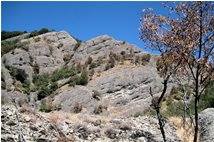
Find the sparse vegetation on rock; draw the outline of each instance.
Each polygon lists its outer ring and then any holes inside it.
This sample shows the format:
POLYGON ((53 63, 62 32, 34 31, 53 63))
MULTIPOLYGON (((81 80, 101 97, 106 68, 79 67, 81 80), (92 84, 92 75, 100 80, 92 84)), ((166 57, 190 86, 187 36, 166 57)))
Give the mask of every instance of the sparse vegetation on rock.
POLYGON ((2 56, 7 53, 14 50, 14 49, 19 48, 26 50, 28 50, 28 46, 27 45, 28 43, 27 42, 23 42, 21 43, 20 41, 16 40, 14 41, 2 41, 1 44, 1 56, 2 56))

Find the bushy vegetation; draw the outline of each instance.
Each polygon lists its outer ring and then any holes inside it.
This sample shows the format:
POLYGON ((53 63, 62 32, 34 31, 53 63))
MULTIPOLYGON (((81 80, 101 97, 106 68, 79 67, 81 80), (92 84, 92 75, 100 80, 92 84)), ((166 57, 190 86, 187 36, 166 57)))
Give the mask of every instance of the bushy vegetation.
MULTIPOLYGON (((214 108, 214 81, 212 81, 209 85, 205 91, 204 95, 203 93, 202 96, 200 98, 198 106, 198 111, 200 112, 206 109, 207 108, 214 108)), ((192 100, 190 104, 190 109, 191 107, 192 112, 194 112, 194 100, 192 100)))
POLYGON ((77 73, 76 69, 73 67, 63 67, 63 68, 55 70, 52 74, 51 77, 51 81, 55 82, 56 81, 61 79, 68 78, 68 77, 76 75, 77 73))
POLYGON ((55 70, 53 73, 40 75, 37 74, 33 76, 33 82, 36 87, 36 88, 34 89, 39 90, 38 97, 39 101, 40 100, 48 96, 54 92, 54 91, 58 89, 59 85, 58 87, 57 81, 63 79, 71 77, 69 82, 70 86, 81 85, 86 85, 88 82, 88 73, 86 69, 83 69, 81 75, 78 75, 78 70, 74 67, 67 67, 67 66, 60 69, 55 70))
POLYGON ((1 40, 3 40, 17 36, 28 32, 26 31, 2 31, 1 34, 1 40))
POLYGON ((34 75, 33 78, 33 83, 34 83, 36 87, 35 89, 38 90, 38 99, 40 100, 48 96, 58 88, 57 82, 55 82, 51 81, 51 75, 49 74, 45 74, 43 75, 34 75))
POLYGON ((25 80, 22 84, 22 85, 24 89, 24 93, 28 94, 29 96, 31 89, 31 84, 29 80, 25 80))
POLYGON ((39 35, 50 32, 50 30, 46 28, 43 28, 39 30, 40 31, 35 30, 30 33, 30 37, 38 36, 39 35))
POLYGON ((199 102, 199 107, 203 105, 204 108, 209 108, 210 107, 214 108, 214 81, 210 83, 210 84, 205 91, 205 94, 201 96, 201 100, 199 102))
POLYGON ((151 57, 151 55, 150 54, 146 54, 142 56, 141 60, 143 65, 144 65, 150 61, 151 57))
POLYGON ((13 41, 5 41, 1 42, 1 56, 2 56, 7 53, 15 49, 16 48, 20 48, 26 50, 28 49, 27 44, 27 42, 22 42, 22 43, 17 40, 13 41))
POLYGON ((51 112, 51 107, 44 101, 42 101, 40 105, 40 106, 39 110, 43 112, 51 112))
POLYGON ((42 100, 40 106, 39 105, 39 110, 43 112, 50 112, 56 110, 60 110, 61 109, 61 105, 56 105, 51 102, 51 100, 42 100))
MULTIPOLYGON (((162 110, 162 115, 165 117, 170 117, 175 116, 182 117, 184 113, 184 108, 183 97, 182 88, 173 86, 168 96, 165 100, 165 105, 166 108, 162 110)), ((214 107, 214 91, 213 93, 214 87, 214 82, 211 82, 210 84, 205 91, 205 93, 201 96, 198 107, 199 113, 207 108, 214 107)), ((192 96, 191 98, 191 91, 189 91, 188 90, 187 95, 190 96, 190 100, 189 109, 187 113, 189 116, 189 110, 192 114, 190 115, 194 115, 194 100, 192 96)), ((151 115, 155 115, 155 110, 152 108, 151 108, 146 111, 146 114, 151 115)))
POLYGON ((23 83, 25 82, 23 81, 26 81, 28 76, 23 69, 16 68, 11 66, 6 66, 6 67, 10 72, 11 76, 15 78, 17 80, 23 83))

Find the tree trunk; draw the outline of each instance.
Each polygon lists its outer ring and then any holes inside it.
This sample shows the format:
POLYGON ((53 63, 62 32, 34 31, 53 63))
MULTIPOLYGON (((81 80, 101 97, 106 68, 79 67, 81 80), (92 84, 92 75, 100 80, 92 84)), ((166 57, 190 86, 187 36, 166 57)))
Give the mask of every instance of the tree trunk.
MULTIPOLYGON (((199 82, 200 84, 199 79, 200 75, 199 70, 200 70, 200 66, 198 63, 196 72, 195 85, 195 99, 194 103, 195 113, 195 127, 194 134, 195 132, 194 137, 194 142, 197 142, 198 138, 198 110, 199 94, 199 82)), ((201 57, 202 51, 202 35, 203 31, 202 33, 203 28, 202 30, 203 13, 202 4, 199 6, 201 6, 200 9, 200 33, 199 46, 198 59, 202 58, 201 57)))
POLYGON ((166 138, 164 128, 164 124, 162 123, 164 123, 161 115, 159 110, 160 109, 156 110, 157 115, 160 128, 161 132, 164 142, 166 142, 166 138))
POLYGON ((198 97, 195 97, 195 105, 194 103, 195 107, 194 105, 195 113, 195 123, 194 136, 194 142, 197 142, 198 134, 198 97))
MULTIPOLYGON (((160 113, 160 105, 163 98, 165 94, 167 89, 167 85, 169 77, 166 78, 168 79, 165 79, 163 83, 164 85, 164 87, 160 96, 157 102, 153 102, 155 103, 153 104, 155 108, 159 124, 160 129, 164 142, 166 142, 166 138, 164 128, 164 123, 162 117, 160 113)), ((150 93, 153 97, 151 90, 150 89, 150 93)))

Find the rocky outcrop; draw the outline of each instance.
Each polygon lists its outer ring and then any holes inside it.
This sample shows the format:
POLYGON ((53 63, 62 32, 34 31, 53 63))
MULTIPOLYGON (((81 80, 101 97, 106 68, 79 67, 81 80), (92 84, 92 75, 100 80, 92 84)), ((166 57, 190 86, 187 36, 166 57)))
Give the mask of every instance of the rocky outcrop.
POLYGON ((83 108, 85 108, 86 112, 92 113, 96 106, 100 104, 108 108, 107 114, 111 113, 113 109, 117 110, 122 115, 130 116, 136 113, 141 113, 149 107, 151 102, 151 98, 149 94, 149 89, 152 85, 154 94, 158 95, 161 88, 161 79, 156 72, 156 69, 150 65, 146 66, 138 66, 129 64, 131 65, 119 65, 102 73, 97 77, 95 77, 89 82, 87 86, 79 86, 64 88, 59 92, 58 92, 54 98, 54 103, 58 104, 62 104, 62 110, 68 112, 72 112, 75 103, 79 103, 83 105, 83 108), (101 98, 100 100, 93 99, 93 91, 98 92, 101 98))
MULTIPOLYGON (((152 87, 154 95, 159 95, 162 87, 162 80, 159 76, 156 69, 156 56, 142 52, 138 47, 129 44, 124 41, 118 41, 107 35, 103 35, 89 40, 85 42, 81 42, 69 35, 66 31, 59 32, 51 32, 30 38, 21 40, 21 42, 26 43, 28 48, 21 48, 13 50, 2 56, 2 81, 5 87, 1 94, 2 98, 2 104, 4 104, 2 116, 3 120, 2 141, 18 141, 18 136, 21 129, 23 137, 28 141, 63 141, 68 138, 75 139, 75 141, 141 141, 162 141, 161 136, 156 119, 148 117, 132 118, 137 114, 141 114, 151 105, 151 98, 149 94, 149 88, 152 87), (51 73, 56 70, 67 66, 76 67, 75 76, 63 71, 59 73, 53 72, 60 76, 65 73, 66 77, 53 80, 50 75, 49 82, 42 84, 36 89, 36 82, 32 83, 33 75, 41 75, 47 73, 51 73), (11 70, 11 66, 19 69, 23 69, 27 75, 27 78, 31 84, 27 84, 26 80, 19 80, 16 75, 12 76, 11 70), (81 72, 85 69, 89 76, 88 85, 76 85, 72 87, 72 81, 78 82, 78 79, 82 79, 81 72), (18 107, 23 107, 35 108, 38 110, 19 110, 13 107, 6 107, 7 104, 13 105, 12 101, 15 101, 18 107), (44 110, 48 107, 57 107, 49 110, 53 111, 58 110, 57 112, 53 112, 47 113, 37 112, 42 106, 44 110), (57 113, 63 115, 70 115, 62 119, 51 115, 57 113), (45 93, 44 99, 37 101, 37 94, 45 93), (14 112, 17 112, 21 121, 19 123, 14 112), (68 122, 69 118, 78 117, 77 121, 73 120, 68 122), (96 120, 88 121, 86 119, 96 118, 96 120), (7 116, 8 110, 11 115, 7 116), (28 93, 28 96, 22 92, 28 93), (100 120, 105 118, 109 120, 100 120)), ((166 123, 167 140, 171 141, 179 141, 176 135, 173 127, 166 123)), ((18 71, 14 68, 14 72, 18 71)))
POLYGON ((201 141, 206 142, 213 142, 214 138, 214 130, 213 132, 214 126, 214 108, 209 108, 207 109, 206 109, 199 114, 199 119, 201 130, 201 141))
POLYGON ((90 91, 87 87, 83 86, 76 86, 74 87, 70 87, 64 90, 60 91, 58 95, 56 95, 54 102, 55 104, 59 104, 63 107, 62 108, 61 110, 67 112, 74 112, 74 108, 76 103, 80 104, 82 108, 83 109, 88 111, 89 112, 93 112, 94 109, 98 102, 97 100, 93 99, 92 95, 93 93, 91 89, 90 91))
POLYGON ((110 52, 111 52, 120 56, 122 52, 125 52, 127 54, 132 53, 133 55, 141 52, 141 50, 137 47, 133 45, 129 45, 128 43, 120 41, 118 41, 107 35, 102 35, 84 42, 77 48, 77 53, 76 51, 70 62, 70 64, 76 63, 80 62, 78 63, 84 64, 89 56, 93 58, 94 62, 95 61, 99 59, 108 59, 109 57, 110 52))

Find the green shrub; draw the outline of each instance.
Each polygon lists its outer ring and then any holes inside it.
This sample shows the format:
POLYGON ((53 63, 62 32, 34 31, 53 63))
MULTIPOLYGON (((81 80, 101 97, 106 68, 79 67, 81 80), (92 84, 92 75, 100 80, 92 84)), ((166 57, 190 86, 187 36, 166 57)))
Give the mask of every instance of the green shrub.
MULTIPOLYGON (((214 108, 214 81, 212 81, 205 90, 204 94, 202 94, 199 100, 198 109, 199 113, 200 112, 206 109, 207 108, 214 108)), ((194 98, 193 98, 190 103, 190 107, 193 114, 194 114, 194 98)))
POLYGON ((39 110, 43 112, 51 112, 52 111, 50 105, 47 104, 46 101, 42 101, 39 107, 39 110))
POLYGON ((151 55, 150 54, 147 54, 143 55, 141 59, 143 63, 144 62, 149 62, 150 58, 151 60, 151 55))
POLYGON ((49 82, 49 77, 50 79, 49 75, 50 76, 49 74, 37 75, 38 74, 34 75, 33 76, 33 82, 37 87, 44 86, 48 86, 49 82))
POLYGON ((74 76, 76 73, 77 72, 75 68, 71 67, 64 67, 60 69, 54 71, 51 76, 51 80, 54 82, 59 80, 62 79, 72 76, 74 76))
POLYGON ((28 49, 27 43, 28 44, 27 42, 23 42, 21 43, 20 41, 16 40, 14 41, 5 41, 1 42, 1 56, 2 56, 7 53, 15 49, 16 48, 20 48, 25 50, 29 50, 28 49))
POLYGON ((39 89, 38 96, 38 100, 40 100, 48 96, 54 92, 54 91, 58 89, 58 85, 57 82, 48 82, 48 85, 44 85, 47 83, 42 84, 41 83, 39 87, 38 85, 38 91, 39 89))
POLYGON ((53 102, 49 99, 45 100, 42 100, 40 106, 39 105, 39 110, 43 112, 49 112, 57 110, 58 111, 63 107, 59 104, 53 104, 53 102))
POLYGON ((6 67, 10 72, 11 76, 12 76, 17 80, 23 83, 27 78, 28 76, 23 69, 16 68, 11 66, 6 66, 6 67))
POLYGON ((7 53, 10 52, 10 51, 15 49, 16 47, 17 41, 5 41, 1 42, 1 56, 2 56, 7 53))
POLYGON ((88 72, 86 68, 84 69, 83 70, 81 74, 79 82, 75 83, 78 85, 86 85, 88 82, 89 77, 88 76, 88 72))
POLYGON ((205 91, 205 95, 203 96, 201 96, 201 104, 199 101, 199 105, 204 103, 203 102, 205 103, 205 108, 213 107, 214 109, 214 81, 212 81, 209 85, 205 91))
POLYGON ((29 95, 31 90, 30 85, 31 87, 31 84, 29 80, 25 80, 22 85, 23 85, 24 91, 27 95, 29 95))
POLYGON ((96 63, 92 62, 89 67, 89 69, 97 68, 96 67, 96 63))
POLYGON ((38 33, 38 34, 42 34, 50 32, 49 31, 49 29, 45 28, 43 28, 39 30, 38 33))
POLYGON ((184 106, 184 103, 183 105, 182 101, 173 101, 173 102, 169 104, 171 105, 168 105, 166 110, 164 111, 163 112, 163 116, 167 117, 176 116, 182 116, 183 114, 184 108, 183 110, 184 106))
POLYGON ((38 96, 38 100, 40 100, 50 95, 50 91, 49 87, 45 86, 43 86, 39 88, 39 91, 37 95, 38 96))
POLYGON ((47 28, 43 28, 39 30, 40 31, 35 30, 30 33, 30 37, 38 36, 39 35, 50 32, 47 28))
POLYGON ((37 30, 33 30, 33 32, 32 30, 29 37, 32 37, 40 35, 39 34, 37 30))
POLYGON ((24 31, 2 31, 1 34, 1 40, 3 40, 17 36, 18 36, 22 34, 27 33, 26 31, 22 32, 24 31))

